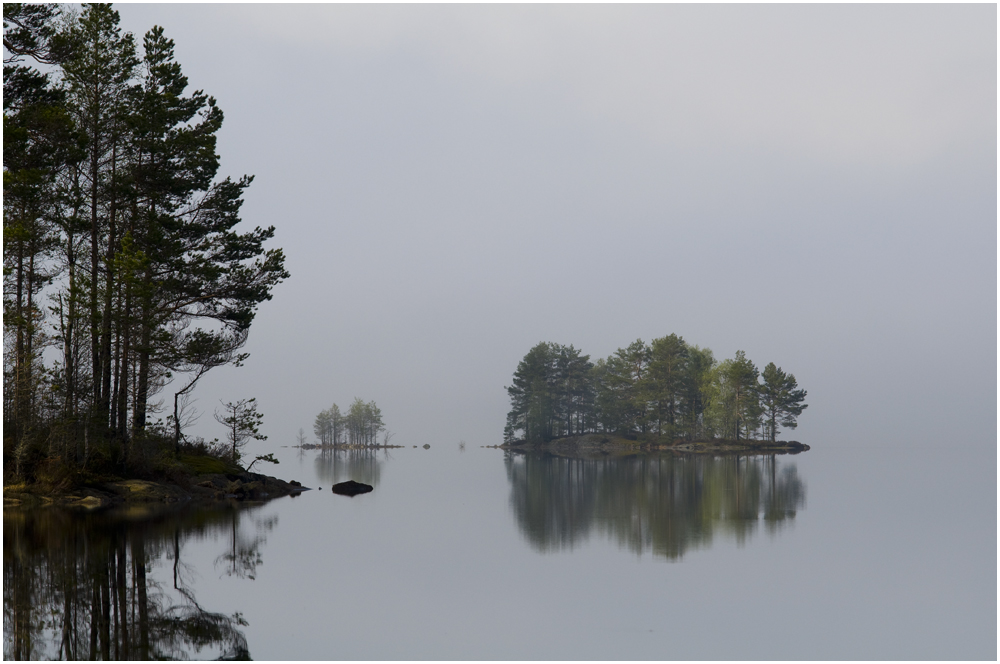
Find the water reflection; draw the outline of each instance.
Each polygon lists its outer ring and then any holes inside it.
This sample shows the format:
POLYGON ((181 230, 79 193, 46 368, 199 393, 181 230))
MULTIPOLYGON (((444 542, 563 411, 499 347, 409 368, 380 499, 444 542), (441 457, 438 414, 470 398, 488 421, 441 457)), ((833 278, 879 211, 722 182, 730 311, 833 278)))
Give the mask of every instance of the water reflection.
POLYGON ((549 551, 575 547, 597 532, 636 553, 648 552, 671 559, 679 559, 689 548, 710 546, 716 534, 731 534, 741 544, 762 526, 770 535, 779 532, 805 503, 805 487, 793 462, 777 460, 774 455, 750 457, 675 456, 667 453, 621 457, 571 458, 541 454, 507 454, 505 461, 511 488, 511 506, 524 536, 538 551, 549 551))
POLYGON ((89 514, 55 509, 4 510, 4 659, 186 659, 193 658, 250 659, 244 628, 248 625, 239 612, 228 614, 211 611, 200 605, 192 588, 194 569, 184 561, 184 546, 189 540, 219 539, 225 542, 225 551, 215 560, 218 573, 252 579, 261 557, 264 534, 275 526, 277 518, 259 519, 254 507, 228 506, 212 509, 151 512, 147 510, 109 511, 89 514), (246 536, 247 527, 255 534, 246 536))
POLYGON ((381 450, 368 448, 360 449, 333 450, 329 448, 321 448, 315 459, 316 475, 326 484, 333 484, 348 480, 353 480, 376 486, 380 478, 383 464, 388 457, 388 449, 381 450))

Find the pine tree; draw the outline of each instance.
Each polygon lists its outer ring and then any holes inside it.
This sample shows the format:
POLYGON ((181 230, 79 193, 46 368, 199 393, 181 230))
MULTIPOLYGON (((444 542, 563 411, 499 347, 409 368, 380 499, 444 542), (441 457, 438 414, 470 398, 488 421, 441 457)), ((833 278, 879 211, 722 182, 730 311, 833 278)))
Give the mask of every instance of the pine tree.
POLYGON ((671 439, 677 435, 679 428, 679 412, 687 381, 687 367, 689 356, 687 345, 682 338, 675 334, 653 340, 650 347, 650 361, 648 370, 647 389, 651 413, 655 420, 657 432, 671 439))
POLYGON ((555 364, 556 352, 552 343, 542 342, 532 348, 519 363, 512 380, 512 384, 505 388, 511 401, 511 409, 508 413, 505 434, 509 440, 519 431, 523 432, 525 440, 536 442, 552 439, 552 423, 555 418, 553 389, 555 384, 555 364))
POLYGON ((88 4, 70 31, 69 41, 75 45, 72 54, 62 65, 63 77, 69 94, 68 107, 77 125, 86 137, 87 152, 84 165, 80 170, 81 187, 86 200, 89 221, 90 267, 88 278, 89 335, 91 350, 91 423, 98 438, 110 430, 111 423, 114 312, 116 290, 114 262, 121 237, 122 216, 126 209, 123 193, 129 108, 134 95, 134 76, 139 63, 132 33, 121 34, 118 13, 106 4, 88 4))
POLYGON ((257 411, 256 398, 249 398, 223 404, 223 410, 220 414, 217 410, 213 417, 227 428, 227 442, 230 447, 232 462, 238 463, 242 455, 242 450, 250 440, 264 441, 268 437, 260 432, 260 427, 263 423, 263 415, 257 411))
POLYGON ((771 442, 775 442, 778 431, 778 424, 794 430, 797 426, 797 418, 808 405, 803 403, 807 394, 805 390, 799 389, 794 375, 785 373, 771 361, 765 368, 762 374, 763 383, 760 388, 761 401, 766 417, 766 432, 771 442))
POLYGON ((762 413, 758 390, 758 371, 751 361, 746 358, 744 351, 737 351, 734 359, 722 361, 714 370, 710 396, 714 422, 724 438, 731 437, 738 441, 741 436, 747 437, 759 427, 762 413))
POLYGON ((46 334, 41 293, 58 274, 59 270, 53 259, 59 246, 58 205, 58 183, 61 176, 79 156, 81 139, 67 110, 65 93, 49 76, 24 63, 25 57, 47 64, 56 62, 54 21, 59 12, 55 6, 4 4, 4 45, 10 56, 4 60, 4 332, 12 340, 10 353, 4 352, 4 419, 5 441, 12 441, 19 451, 16 458, 21 459, 26 452, 27 436, 38 421, 39 396, 43 379, 41 352, 50 335, 46 334))
MULTIPOLYGON (((45 434, 51 453, 84 463, 94 448, 127 467, 145 443, 150 397, 175 374, 188 374, 175 394, 175 404, 213 367, 246 360, 242 349, 259 304, 270 299, 273 287, 287 277, 282 250, 264 248, 274 235, 274 226, 238 233, 243 194, 253 177, 217 180, 216 136, 224 117, 212 98, 199 91, 187 93, 187 81, 174 57, 174 45, 157 26, 144 35, 141 56, 132 35, 120 30, 118 13, 106 4, 85 4, 78 15, 49 5, 4 5, 5 80, 4 129, 5 152, 4 263, 5 341, 14 352, 5 353, 5 457, 24 437, 29 420, 56 428, 45 434), (40 343, 60 343, 61 362, 42 367, 40 343), (55 66, 52 78, 21 63, 26 56, 55 66), (39 304, 47 294, 53 304, 51 325, 39 304), (40 395, 46 395, 45 416, 37 415, 40 395)), ((179 424, 175 423, 175 446, 180 442, 179 424)))
POLYGON ((595 367, 596 388, 596 399, 600 422, 605 430, 628 435, 646 432, 649 426, 651 410, 649 406, 649 376, 650 348, 640 339, 623 349, 619 349, 610 357, 597 363, 595 367))

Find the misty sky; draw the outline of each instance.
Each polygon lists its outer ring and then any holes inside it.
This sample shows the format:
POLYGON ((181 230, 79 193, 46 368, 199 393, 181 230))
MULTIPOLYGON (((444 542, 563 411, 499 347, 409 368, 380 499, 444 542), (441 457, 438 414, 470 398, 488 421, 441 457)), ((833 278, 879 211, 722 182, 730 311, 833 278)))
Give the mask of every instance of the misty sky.
POLYGON ((770 361, 795 374, 811 405, 790 437, 810 443, 996 445, 997 298, 996 5, 618 6, 122 5, 122 27, 140 36, 155 24, 163 25, 192 86, 216 97, 226 116, 220 139, 221 176, 256 175, 243 209, 246 226, 274 225, 292 276, 261 306, 250 337, 246 367, 215 369, 200 382, 196 407, 205 413, 189 433, 210 438, 225 434, 210 415, 221 400, 258 397, 271 447, 289 443, 334 401, 344 409, 356 396, 379 403, 395 444, 501 443, 511 374, 526 351, 541 340, 574 345, 597 360, 634 341, 676 333, 725 359, 741 348, 761 368, 770 361))

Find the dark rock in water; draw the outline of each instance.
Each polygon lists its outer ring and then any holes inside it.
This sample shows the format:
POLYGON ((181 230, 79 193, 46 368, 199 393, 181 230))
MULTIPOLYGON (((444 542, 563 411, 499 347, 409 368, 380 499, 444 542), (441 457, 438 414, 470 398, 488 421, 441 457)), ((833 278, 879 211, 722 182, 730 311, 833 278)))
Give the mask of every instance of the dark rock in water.
POLYGON ((351 480, 332 485, 332 490, 333 492, 341 495, 354 496, 359 494, 371 492, 374 488, 370 485, 351 480))

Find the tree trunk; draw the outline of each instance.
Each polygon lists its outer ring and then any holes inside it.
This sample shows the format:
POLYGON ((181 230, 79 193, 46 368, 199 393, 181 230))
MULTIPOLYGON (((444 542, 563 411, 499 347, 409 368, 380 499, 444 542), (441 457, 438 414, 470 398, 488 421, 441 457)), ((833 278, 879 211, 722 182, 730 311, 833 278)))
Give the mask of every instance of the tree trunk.
MULTIPOLYGON (((106 277, 103 318, 102 317, 100 358, 101 362, 101 387, 99 405, 99 413, 105 428, 111 424, 110 419, 112 364, 112 311, 114 284, 114 280, 112 267, 115 255, 116 237, 116 209, 114 192, 110 204, 107 246, 105 254, 105 271, 106 277)), ((113 192, 115 185, 115 175, 117 146, 112 151, 112 165, 111 186, 113 192)))
MULTIPOLYGON (((101 373, 100 338, 100 321, 98 305, 99 269, 99 248, 100 242, 98 208, 99 148, 95 143, 91 146, 90 161, 90 205, 91 227, 91 259, 90 308, 90 327, 92 363, 92 400, 95 417, 99 416, 102 378, 101 373)), ((94 116, 90 139, 96 143, 98 132, 98 121, 94 116)))
POLYGON ((144 271, 140 310, 140 336, 138 352, 138 374, 137 387, 133 409, 133 437, 144 430, 146 423, 150 362, 150 349, 152 320, 151 307, 149 291, 151 284, 151 268, 147 265, 144 271))

